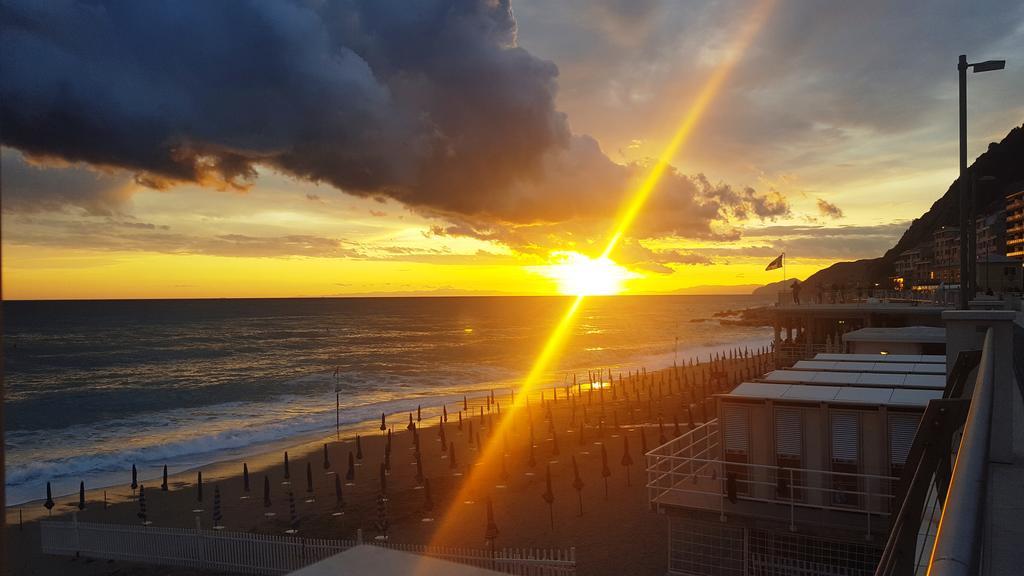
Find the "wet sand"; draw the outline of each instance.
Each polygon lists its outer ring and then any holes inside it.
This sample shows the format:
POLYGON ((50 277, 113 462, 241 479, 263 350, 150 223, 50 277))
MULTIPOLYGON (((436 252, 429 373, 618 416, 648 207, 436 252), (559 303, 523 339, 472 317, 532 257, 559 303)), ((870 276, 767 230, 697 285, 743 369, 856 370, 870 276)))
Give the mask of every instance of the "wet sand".
MULTIPOLYGON (((673 438, 677 419, 681 434, 687 432, 689 413, 697 426, 702 420, 700 398, 715 391, 707 380, 709 365, 705 364, 647 373, 645 377, 616 379, 611 388, 589 390, 586 382, 566 396, 567 389, 537 391, 530 396, 529 406, 509 415, 510 396, 498 396, 490 407, 484 397, 470 399, 460 431, 458 423, 462 402, 447 405, 446 440, 455 447, 456 467, 452 468, 450 451, 442 451, 439 435, 440 416, 425 416, 418 426, 423 474, 429 480, 433 505, 428 511, 417 473, 413 433, 407 429, 409 414, 388 415, 387 424, 392 430, 391 471, 387 478, 389 536, 392 542, 486 548, 486 499, 491 498, 499 533, 494 547, 575 548, 579 574, 664 574, 667 563, 667 518, 649 511, 641 434, 650 450, 659 444, 659 435, 673 438), (575 457, 584 484, 580 516, 571 458, 575 457), (551 509, 542 497, 549 466, 554 497, 551 509), (486 466, 481 461, 476 435, 486 446, 493 442, 486 466), (607 497, 602 469, 602 446, 608 453, 607 497), (627 437, 633 465, 628 468, 621 465, 627 437), (511 419, 500 437, 492 437, 501 419, 511 419), (471 474, 477 481, 460 491, 471 474), (533 428, 532 467, 530 436, 533 428)), ((220 488, 223 523, 229 530, 282 534, 290 527, 288 491, 294 495, 301 537, 349 539, 361 528, 367 541, 377 536, 379 473, 386 441, 375 423, 345 430, 341 435, 288 447, 290 484, 285 484, 282 451, 248 459, 251 493, 243 491, 242 462, 226 462, 203 467, 203 502, 197 502, 195 471, 169 476, 169 491, 160 491, 160 481, 145 483, 148 518, 156 526, 185 527, 212 527, 214 487, 220 488), (348 453, 356 454, 358 432, 364 458, 356 460, 354 481, 346 482, 348 453), (341 474, 345 505, 339 508, 335 494, 334 474, 341 474), (272 506, 263 507, 264 477, 270 480, 272 506), (307 461, 312 475, 313 493, 307 493, 307 461), (323 444, 327 445, 330 468, 324 468, 323 444)), ((196 570, 41 555, 38 521, 48 515, 40 501, 7 509, 9 575, 205 574, 196 570), (24 525, 19 529, 19 509, 24 525)), ((106 489, 108 505, 103 506, 103 489, 87 492, 87 510, 77 513, 80 521, 139 525, 138 506, 129 487, 130 470, 124 486, 106 489)), ((723 389, 770 368, 767 355, 722 362, 728 376, 723 389)), ((78 502, 77 495, 56 499, 53 516, 69 519, 78 502)))

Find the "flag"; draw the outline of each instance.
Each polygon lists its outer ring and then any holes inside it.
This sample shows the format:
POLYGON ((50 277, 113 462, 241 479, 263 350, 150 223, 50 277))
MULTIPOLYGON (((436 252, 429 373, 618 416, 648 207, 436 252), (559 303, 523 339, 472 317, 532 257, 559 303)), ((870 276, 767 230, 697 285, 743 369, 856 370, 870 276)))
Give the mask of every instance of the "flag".
POLYGON ((778 256, 777 258, 772 261, 766 266, 765 271, 768 271, 777 269, 782 268, 783 265, 784 253, 778 256))

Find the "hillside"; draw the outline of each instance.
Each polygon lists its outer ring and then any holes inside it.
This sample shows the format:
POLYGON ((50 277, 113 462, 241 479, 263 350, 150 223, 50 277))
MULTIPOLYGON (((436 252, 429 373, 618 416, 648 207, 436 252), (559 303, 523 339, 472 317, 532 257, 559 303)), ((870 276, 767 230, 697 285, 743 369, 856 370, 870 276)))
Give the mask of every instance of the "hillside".
MULTIPOLYGON (((849 285, 878 283, 885 284, 894 273, 894 262, 900 253, 913 247, 928 239, 936 230, 944 226, 954 226, 958 224, 959 188, 959 178, 949 186, 944 195, 936 201, 924 215, 914 220, 898 242, 881 257, 850 262, 839 262, 810 276, 805 282, 812 284, 832 284, 836 283, 849 285)), ((1002 141, 990 144, 987 151, 978 157, 970 167, 969 178, 971 173, 996 178, 993 182, 978 186, 976 202, 977 212, 982 213, 986 208, 1003 199, 1008 194, 1021 189, 1024 184, 1024 125, 1012 129, 1002 141)))

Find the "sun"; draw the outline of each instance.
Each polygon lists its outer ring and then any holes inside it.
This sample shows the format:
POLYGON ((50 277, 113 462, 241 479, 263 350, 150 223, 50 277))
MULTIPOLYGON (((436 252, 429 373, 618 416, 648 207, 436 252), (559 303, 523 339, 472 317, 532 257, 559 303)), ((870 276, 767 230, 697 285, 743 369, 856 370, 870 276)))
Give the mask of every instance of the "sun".
POLYGON ((539 273, 557 281, 560 294, 578 296, 613 295, 622 292, 624 281, 640 276, 617 264, 606 256, 594 258, 572 251, 561 251, 550 254, 555 263, 546 266, 536 267, 539 273))

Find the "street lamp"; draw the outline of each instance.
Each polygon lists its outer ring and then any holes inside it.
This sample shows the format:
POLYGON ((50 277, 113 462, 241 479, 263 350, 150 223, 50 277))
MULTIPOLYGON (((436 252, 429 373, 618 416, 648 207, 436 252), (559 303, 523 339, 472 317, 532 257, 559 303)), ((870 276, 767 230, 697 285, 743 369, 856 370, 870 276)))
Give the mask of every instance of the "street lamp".
POLYGON ((968 63, 966 55, 960 55, 958 62, 959 84, 959 126, 960 148, 960 169, 959 178, 960 200, 959 204, 960 218, 960 290, 959 309, 967 309, 976 279, 969 278, 971 269, 969 249, 970 245, 968 235, 973 233, 973 222, 968 222, 969 210, 969 185, 966 178, 967 166, 967 113, 966 109, 967 91, 967 68, 973 68, 974 73, 998 70, 1005 68, 1005 60, 992 60, 976 63, 968 63))

